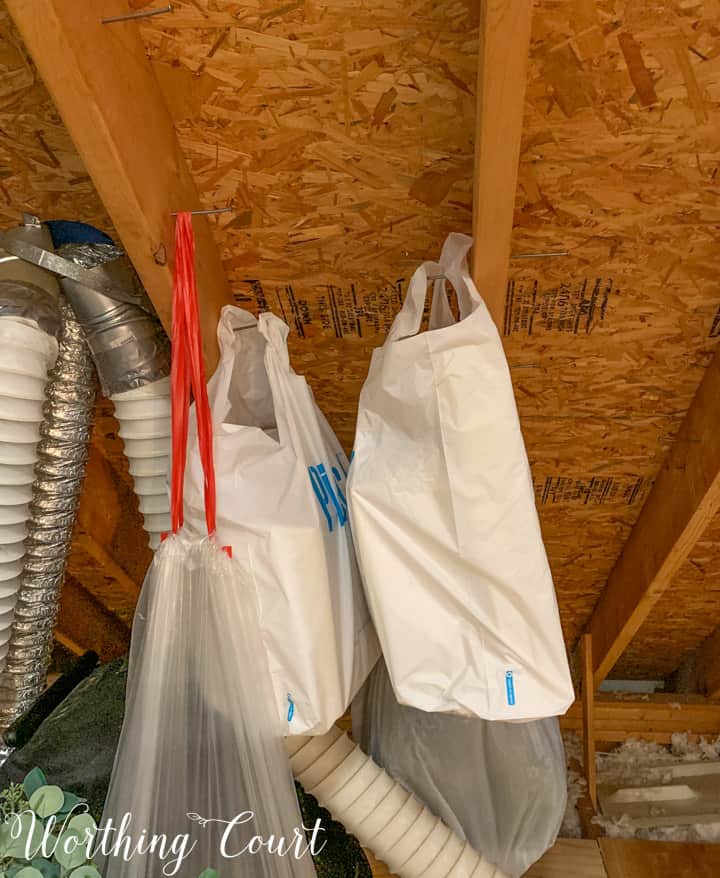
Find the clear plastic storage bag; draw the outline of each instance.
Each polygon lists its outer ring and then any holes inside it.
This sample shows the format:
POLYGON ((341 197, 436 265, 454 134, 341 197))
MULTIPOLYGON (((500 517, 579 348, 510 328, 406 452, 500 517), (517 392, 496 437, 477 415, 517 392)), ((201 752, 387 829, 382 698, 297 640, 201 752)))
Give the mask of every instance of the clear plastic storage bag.
POLYGON ((381 659, 356 698, 352 710, 354 738, 363 749, 396 780, 414 794, 462 838, 513 878, 521 875, 555 842, 565 811, 567 792, 565 756, 557 718, 520 723, 511 723, 440 713, 429 713, 397 703, 384 663, 381 659))
POLYGON ((212 462, 212 435, 201 357, 193 279, 187 265, 192 255, 189 214, 178 216, 177 274, 173 313, 173 418, 172 533, 159 547, 145 581, 133 625, 126 712, 101 828, 123 826, 120 835, 104 832, 105 878, 158 878, 163 875, 197 878, 204 869, 213 868, 224 878, 312 878, 316 874, 305 837, 262 641, 253 587, 239 563, 225 552, 214 536, 214 472, 212 462), (182 527, 182 488, 191 379, 198 417, 199 448, 205 475, 205 505, 209 537, 190 536, 182 527))

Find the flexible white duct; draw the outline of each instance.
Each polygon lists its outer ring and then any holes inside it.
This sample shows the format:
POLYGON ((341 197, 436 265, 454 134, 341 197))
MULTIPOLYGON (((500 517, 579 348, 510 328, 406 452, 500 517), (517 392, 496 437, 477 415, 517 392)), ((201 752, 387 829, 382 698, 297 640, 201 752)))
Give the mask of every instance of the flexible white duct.
POLYGON ((160 543, 161 534, 170 530, 170 507, 166 476, 169 469, 171 422, 170 391, 170 378, 166 377, 152 383, 112 396, 116 416, 120 424, 119 434, 122 439, 139 504, 151 548, 156 549, 160 543))
POLYGON ((25 543, 34 474, 48 371, 52 365, 56 351, 54 340, 38 327, 12 318, 0 316, 0 658, 3 664, 7 653, 25 552, 25 543))
MULTIPOLYGON (((4 665, 8 650, 16 600, 22 574, 32 489, 48 374, 57 357, 57 342, 54 336, 59 318, 57 309, 58 287, 54 278, 42 269, 24 262, 0 248, 0 669, 4 665)), ((49 235, 34 217, 25 216, 22 226, 5 233, 6 242, 28 242, 51 247, 49 235)))
POLYGON ((293 774, 308 792, 339 821, 394 872, 403 878, 506 878, 503 872, 455 834, 425 806, 392 778, 339 729, 335 727, 325 735, 313 737, 291 737, 286 740, 293 774))

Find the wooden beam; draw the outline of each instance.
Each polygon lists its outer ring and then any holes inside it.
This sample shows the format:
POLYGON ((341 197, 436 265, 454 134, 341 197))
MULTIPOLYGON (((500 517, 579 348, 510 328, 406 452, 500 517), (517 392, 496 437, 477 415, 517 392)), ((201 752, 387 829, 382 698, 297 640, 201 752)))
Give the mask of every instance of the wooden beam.
MULTIPOLYGON (((128 12, 125 0, 8 0, 7 6, 79 152, 116 229, 166 328, 170 327, 174 228, 172 211, 200 209, 199 195, 181 150, 173 123, 148 59, 136 21, 102 25, 101 18, 128 12)), ((219 309, 232 298, 208 218, 195 217, 196 251, 204 350, 209 371, 217 363, 216 328, 219 309)))
MULTIPOLYGON (((597 839, 603 835, 602 827, 598 823, 594 822, 594 818, 598 816, 597 811, 590 798, 587 789, 583 793, 582 791, 576 801, 576 806, 580 823, 581 833, 582 838, 587 839, 597 839)), ((568 759, 568 768, 580 775, 584 774, 583 764, 576 758, 572 757, 568 759)))
POLYGON ((484 0, 480 5, 479 46, 475 136, 475 166, 473 190, 473 233, 472 276, 501 332, 503 324, 521 141, 532 15, 532 0, 484 0))
POLYGON ((61 603, 56 626, 56 639, 70 650, 79 654, 91 649, 98 653, 101 661, 108 661, 123 655, 129 648, 130 630, 112 613, 108 610, 73 577, 68 575, 65 579, 61 594, 61 603))
POLYGON ((525 874, 525 878, 607 878, 599 847, 596 840, 559 838, 555 843, 525 874))
POLYGON ((90 446, 83 492, 78 510, 77 525, 73 537, 73 547, 83 550, 100 565, 105 575, 113 580, 118 592, 134 606, 146 571, 152 558, 145 532, 142 527, 142 517, 137 508, 137 500, 129 486, 125 484, 94 441, 90 446))
MULTIPOLYGON (((601 693, 595 697, 594 708, 593 734, 596 742, 621 743, 631 737, 667 744, 671 742, 672 735, 677 732, 687 732, 693 741, 702 736, 716 738, 720 733, 720 703, 714 703, 698 696, 685 696, 675 693, 648 696, 647 700, 628 700, 626 695, 617 697, 601 693)), ((580 734, 583 728, 583 711, 581 702, 576 701, 560 720, 560 726, 563 731, 570 731, 580 734)))
POLYGON ((595 690, 593 677, 592 638, 590 634, 584 634, 582 640, 582 663, 583 667, 582 688, 583 718, 583 739, 584 769, 587 782, 587 790, 590 801, 596 812, 598 807, 596 773, 594 726, 594 700, 595 690))
POLYGON ((720 872, 720 845, 694 842, 679 842, 638 839, 600 838, 598 842, 608 878, 682 878, 716 878, 720 872))
POLYGON ((61 594, 60 611, 54 635, 57 641, 78 655, 92 648, 105 660, 124 654, 128 648, 130 626, 145 570, 151 556, 135 496, 96 443, 96 434, 90 448, 85 477, 65 580, 61 594))
MULTIPOLYGON (((54 633, 54 639, 70 652, 77 656, 83 655, 87 651, 68 634, 56 627, 54 633)), ((50 675, 48 675, 48 686, 50 683, 50 675)))
POLYGON ((720 507, 720 352, 716 352, 693 399, 675 440, 596 606, 586 630, 592 634, 596 687, 606 677, 665 590, 720 507))

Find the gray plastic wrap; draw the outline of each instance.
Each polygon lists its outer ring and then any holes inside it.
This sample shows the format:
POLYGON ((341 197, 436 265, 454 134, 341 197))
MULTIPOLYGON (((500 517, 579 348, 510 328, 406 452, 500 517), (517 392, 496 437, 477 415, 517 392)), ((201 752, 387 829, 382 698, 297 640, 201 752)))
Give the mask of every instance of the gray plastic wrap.
POLYGON ((60 256, 88 270, 102 266, 106 269, 108 279, 114 282, 125 298, 133 299, 137 304, 117 301, 111 297, 73 279, 61 276, 60 284, 84 331, 93 357, 104 394, 108 397, 155 382, 167 376, 170 371, 170 358, 168 338, 129 260, 121 249, 109 244, 74 244, 61 247, 57 252, 60 256))
POLYGON ((567 794, 565 756, 557 718, 514 723, 426 712, 397 703, 385 665, 381 658, 352 705, 353 736, 362 748, 398 782, 420 799, 457 834, 513 878, 521 875, 555 842, 564 814, 567 794))
POLYGON ((33 321, 49 335, 56 336, 59 328, 60 316, 56 298, 47 291, 30 283, 11 280, 0 279, 0 317, 11 317, 27 321, 33 321))
POLYGON ((67 303, 61 301, 61 323, 58 358, 49 378, 44 409, 45 419, 40 429, 40 438, 26 544, 26 552, 5 668, 0 677, 0 727, 5 728, 28 708, 43 691, 52 645, 53 629, 59 607, 59 597, 86 465, 96 394, 95 369, 81 329, 67 303))

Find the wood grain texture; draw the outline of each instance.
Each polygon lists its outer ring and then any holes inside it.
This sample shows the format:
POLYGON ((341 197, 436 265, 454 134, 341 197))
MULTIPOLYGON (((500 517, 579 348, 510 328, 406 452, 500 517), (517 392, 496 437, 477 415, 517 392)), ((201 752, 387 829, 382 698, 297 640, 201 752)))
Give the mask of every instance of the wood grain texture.
POLYGON ((533 0, 484 0, 480 4, 480 17, 478 39, 478 71, 476 95, 474 180, 473 185, 473 227, 472 276, 497 325, 502 327, 504 316, 523 122, 533 0))
POLYGON ((142 520, 118 433, 118 425, 112 413, 112 404, 100 397, 97 404, 86 473, 68 565, 69 574, 73 576, 125 625, 131 625, 140 588, 152 556, 142 524, 142 520))
POLYGON ((124 624, 92 594, 84 588, 73 576, 68 574, 63 583, 61 604, 57 620, 58 641, 78 655, 90 649, 97 652, 101 661, 106 662, 123 655, 128 651, 130 640, 130 628, 124 624))
POLYGON ((598 840, 608 878, 682 878, 715 878, 720 872, 720 846, 711 844, 666 842, 603 838, 598 840))
POLYGON ((711 361, 681 425, 674 442, 623 550, 608 579, 607 585, 588 624, 588 630, 592 636, 595 679, 597 686, 605 678, 688 557, 720 506, 720 351, 711 361))
POLYGON ((607 878, 607 876, 598 844, 596 840, 576 839, 558 839, 554 846, 536 863, 525 873, 526 878, 607 878))
MULTIPOLYGON (((672 584, 658 600, 649 616, 627 648, 613 671, 613 675, 620 678, 661 679, 670 675, 677 669, 679 673, 693 663, 695 654, 714 633, 720 620, 720 516, 716 514, 711 523, 696 543, 687 560, 674 577, 672 584)), ((707 683, 703 683, 698 691, 705 691, 707 683)), ((684 686, 680 691, 694 691, 684 686)))
MULTIPOLYGON (((123 0, 105 0, 101 3, 88 3, 83 0, 8 0, 7 6, 71 136, 120 237, 166 328, 170 327, 174 227, 172 211, 197 209, 200 205, 197 189, 188 169, 170 115, 134 22, 103 26, 100 17, 121 14, 128 10, 123 0)), ((216 326, 220 306, 230 301, 229 288, 207 218, 195 218, 197 275, 200 292, 204 350, 210 369, 216 361, 216 326)))
MULTIPOLYGON (((631 737, 669 744, 674 733, 687 733, 691 741, 703 736, 714 740, 720 734, 720 704, 711 702, 700 696, 685 696, 674 694, 649 696, 643 699, 625 697, 614 697, 606 693, 598 693, 595 698, 593 730, 596 742, 619 743, 631 737)), ((581 702, 575 702, 564 716, 560 718, 561 729, 581 734, 583 729, 583 710, 581 702)))
POLYGON ((594 727, 595 719, 595 692, 593 666, 593 654, 592 635, 584 634, 581 640, 582 674, 583 737, 583 753, 584 771, 587 782, 587 792, 591 803, 596 812, 598 807, 597 792, 594 727))

